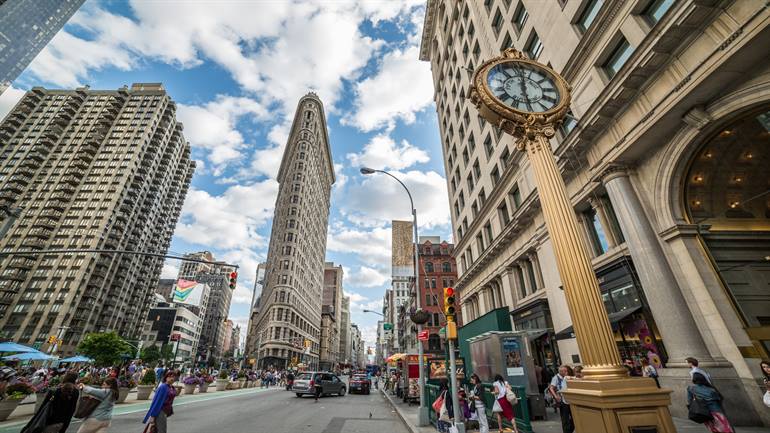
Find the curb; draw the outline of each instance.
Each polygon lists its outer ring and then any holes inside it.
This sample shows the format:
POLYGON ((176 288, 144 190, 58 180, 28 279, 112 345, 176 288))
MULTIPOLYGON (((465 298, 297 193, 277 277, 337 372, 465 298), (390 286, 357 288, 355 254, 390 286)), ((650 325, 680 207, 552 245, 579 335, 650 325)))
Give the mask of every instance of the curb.
POLYGON ((413 425, 412 423, 407 420, 404 414, 384 389, 380 389, 381 394, 388 402, 392 408, 398 415, 399 418, 405 426, 412 433, 422 433, 421 428, 413 425))

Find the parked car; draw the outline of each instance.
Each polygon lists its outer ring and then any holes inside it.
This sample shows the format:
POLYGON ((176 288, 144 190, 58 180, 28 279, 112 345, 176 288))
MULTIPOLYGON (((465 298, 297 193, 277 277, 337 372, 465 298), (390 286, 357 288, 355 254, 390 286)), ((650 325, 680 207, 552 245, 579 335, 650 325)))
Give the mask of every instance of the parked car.
POLYGON ((328 372, 305 372, 299 374, 295 379, 291 389, 299 398, 306 394, 315 395, 315 387, 316 383, 320 382, 322 387, 322 396, 333 394, 337 394, 340 396, 344 396, 347 390, 345 383, 335 374, 328 372))
POLYGON ((364 374, 357 374, 350 377, 349 387, 351 394, 354 393, 370 394, 371 384, 366 375, 364 374))

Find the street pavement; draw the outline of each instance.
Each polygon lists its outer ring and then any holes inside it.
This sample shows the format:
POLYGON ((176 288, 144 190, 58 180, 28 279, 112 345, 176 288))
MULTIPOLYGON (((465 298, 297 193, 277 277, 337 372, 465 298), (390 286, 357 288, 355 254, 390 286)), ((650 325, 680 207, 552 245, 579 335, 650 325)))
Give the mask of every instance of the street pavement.
MULTIPOLYGON (((269 389, 255 388, 236 391, 188 396, 182 395, 175 400, 174 414, 169 420, 169 432, 200 433, 357 433, 385 432, 392 433, 409 433, 401 420, 379 392, 373 392, 369 395, 347 394, 342 397, 334 396, 322 397, 316 404, 311 396, 297 398, 294 393, 288 392, 281 388, 273 387, 269 389)), ((109 433, 140 433, 143 429, 142 421, 150 402, 117 405, 109 433)), ((22 425, 0 427, 0 433, 18 433, 22 425)), ((74 420, 67 433, 75 433, 81 424, 78 420, 74 420)))

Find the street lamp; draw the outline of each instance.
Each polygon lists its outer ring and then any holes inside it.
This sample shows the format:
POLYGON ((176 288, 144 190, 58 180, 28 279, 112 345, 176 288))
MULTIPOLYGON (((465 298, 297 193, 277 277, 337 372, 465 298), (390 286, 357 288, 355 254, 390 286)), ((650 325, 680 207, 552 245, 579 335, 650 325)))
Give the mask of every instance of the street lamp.
POLYGON ((376 311, 365 309, 361 310, 365 313, 373 313, 381 316, 383 317, 385 316, 381 313, 376 311))
MULTIPOLYGON (((366 167, 362 167, 359 172, 363 175, 369 175, 377 173, 382 173, 396 180, 404 189, 409 197, 413 219, 414 245, 414 283, 416 303, 415 303, 417 312, 421 310, 421 297, 419 294, 419 285, 418 281, 419 269, 419 243, 417 223, 417 214, 411 193, 404 183, 398 178, 386 171, 373 169, 366 167)), ((418 423, 420 427, 429 425, 429 414, 427 405, 425 403, 425 386, 423 349, 422 342, 418 342, 418 359, 419 375, 418 384, 420 392, 419 397, 420 401, 418 423)), ((418 333, 421 332, 423 323, 417 323, 418 333)))

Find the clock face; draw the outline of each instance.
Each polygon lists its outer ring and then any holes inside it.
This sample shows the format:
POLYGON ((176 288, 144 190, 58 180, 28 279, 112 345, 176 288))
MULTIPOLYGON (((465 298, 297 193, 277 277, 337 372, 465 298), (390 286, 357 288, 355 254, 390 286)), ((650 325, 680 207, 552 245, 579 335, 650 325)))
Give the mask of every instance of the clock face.
POLYGON ((554 78, 551 74, 542 69, 527 63, 515 62, 506 62, 495 65, 487 72, 487 85, 494 96, 503 103, 516 110, 524 112, 545 112, 557 106, 561 98, 559 91, 554 78))

